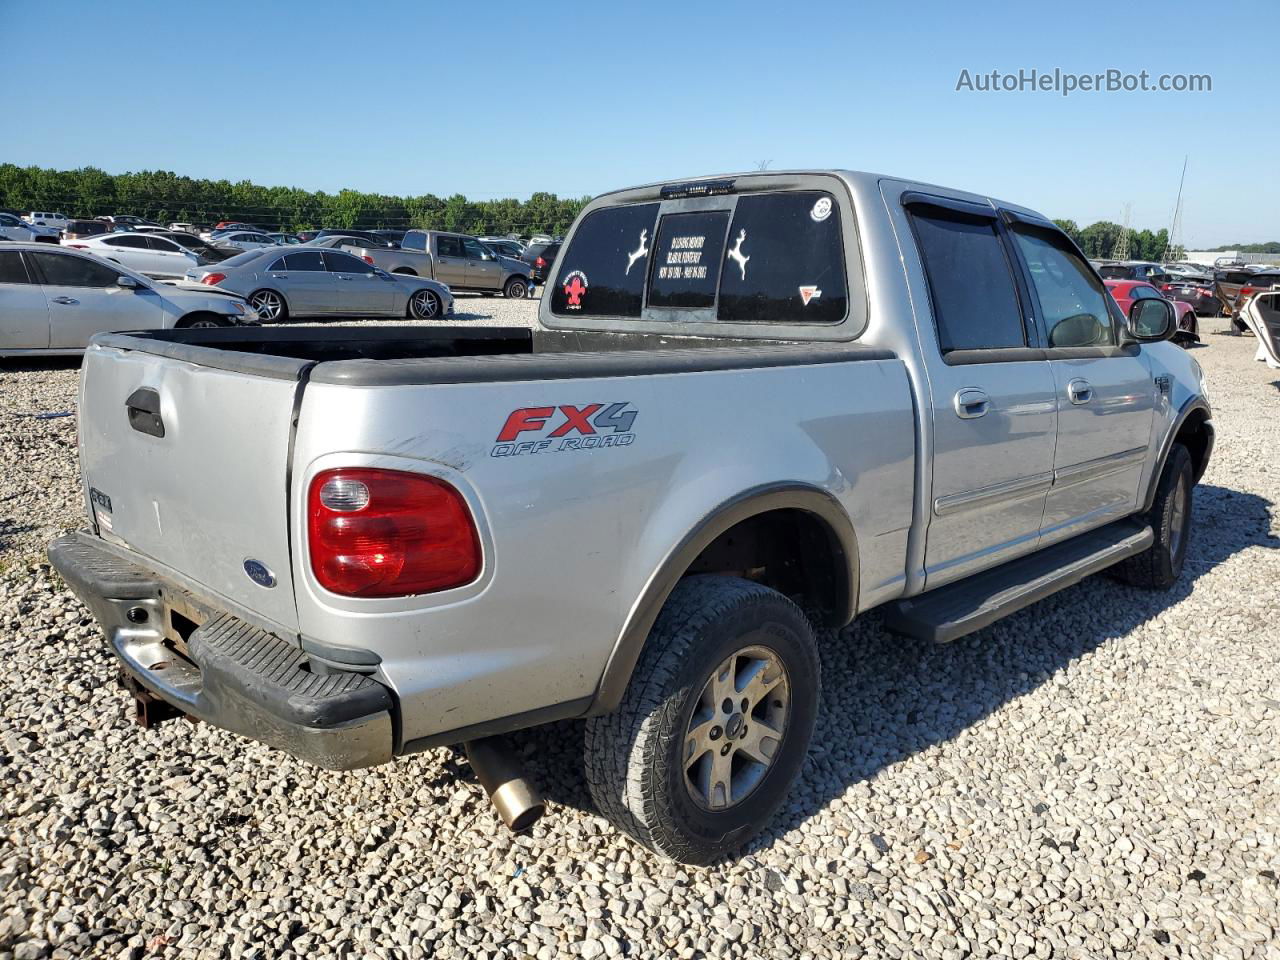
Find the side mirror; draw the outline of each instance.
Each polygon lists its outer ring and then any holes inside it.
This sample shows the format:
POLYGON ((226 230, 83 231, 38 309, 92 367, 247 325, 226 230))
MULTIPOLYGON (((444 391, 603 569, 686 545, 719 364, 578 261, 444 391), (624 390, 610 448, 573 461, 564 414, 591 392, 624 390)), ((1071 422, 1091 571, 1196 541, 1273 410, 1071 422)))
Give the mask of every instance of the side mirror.
POLYGON ((1129 332, 1133 339, 1140 342, 1155 342, 1169 339, 1176 328, 1176 314, 1172 303, 1163 299, 1150 298, 1135 300, 1129 309, 1129 332))
POLYGON ((125 275, 119 275, 116 280, 116 284, 119 288, 136 290, 141 289, 142 285, 133 277, 125 275))

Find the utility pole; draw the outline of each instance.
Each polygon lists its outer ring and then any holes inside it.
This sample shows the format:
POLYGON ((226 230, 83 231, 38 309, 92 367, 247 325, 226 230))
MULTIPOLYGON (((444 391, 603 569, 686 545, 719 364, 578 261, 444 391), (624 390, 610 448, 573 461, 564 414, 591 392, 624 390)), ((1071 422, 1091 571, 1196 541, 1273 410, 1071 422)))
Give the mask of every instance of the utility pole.
POLYGON ((1188 159, 1189 155, 1184 155, 1184 162, 1174 209, 1169 229, 1166 248, 1162 255, 1162 262, 1168 262, 1173 259, 1175 250, 1180 244, 1181 218, 1183 189, 1188 159))

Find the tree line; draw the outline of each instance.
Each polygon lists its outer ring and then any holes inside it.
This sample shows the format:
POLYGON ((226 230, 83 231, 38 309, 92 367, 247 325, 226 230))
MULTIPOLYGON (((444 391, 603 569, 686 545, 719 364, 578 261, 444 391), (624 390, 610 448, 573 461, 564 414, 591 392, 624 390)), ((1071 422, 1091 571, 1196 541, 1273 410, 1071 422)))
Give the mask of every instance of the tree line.
POLYGON ((329 227, 365 229, 396 228, 440 229, 475 234, 563 234, 590 198, 561 198, 546 192, 534 193, 528 200, 506 199, 475 201, 460 195, 391 196, 344 189, 336 193, 287 187, 266 187, 247 181, 208 180, 181 176, 169 171, 142 171, 112 175, 94 167, 60 170, 0 163, 0 206, 23 212, 36 211, 62 212, 70 217, 129 214, 163 223, 174 222, 207 223, 235 219, 265 228, 291 231, 329 227))
POLYGON ((1054 221, 1090 259, 1116 259, 1123 251, 1125 259, 1161 262, 1165 259, 1177 260, 1185 256, 1185 251, 1181 246, 1170 250, 1168 230, 1163 228, 1157 231, 1128 229, 1128 252, 1120 250, 1126 227, 1109 221, 1099 221, 1082 228, 1069 218, 1054 221))

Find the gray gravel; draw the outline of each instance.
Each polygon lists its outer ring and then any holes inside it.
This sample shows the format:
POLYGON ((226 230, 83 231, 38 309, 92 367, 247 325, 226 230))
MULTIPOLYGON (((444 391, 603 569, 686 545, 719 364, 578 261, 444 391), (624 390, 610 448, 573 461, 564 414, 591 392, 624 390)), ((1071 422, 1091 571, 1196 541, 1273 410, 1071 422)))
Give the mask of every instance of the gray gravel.
MULTIPOLYGON (((89 615, 36 558, 45 539, 80 522, 73 419, 36 420, 19 414, 66 411, 75 403, 75 370, 46 364, 0 366, 0 665, 0 957, 640 957, 1104 957, 1277 958, 1280 950, 1280 634, 1277 617, 1280 399, 1274 374, 1252 360, 1253 340, 1212 336, 1196 354, 1208 373, 1220 444, 1197 498, 1188 572, 1170 594, 1147 594, 1098 576, 969 639, 939 649, 885 635, 875 614, 824 646, 825 701, 805 778, 775 828, 736 863, 707 871, 672 866, 623 840, 590 811, 578 763, 580 728, 567 723, 518 738, 553 804, 529 836, 507 835, 463 761, 442 749, 359 774, 325 773, 208 727, 177 722, 147 733, 129 724, 128 707, 89 615)), ((475 309, 527 323, 532 305, 477 300, 475 309)))

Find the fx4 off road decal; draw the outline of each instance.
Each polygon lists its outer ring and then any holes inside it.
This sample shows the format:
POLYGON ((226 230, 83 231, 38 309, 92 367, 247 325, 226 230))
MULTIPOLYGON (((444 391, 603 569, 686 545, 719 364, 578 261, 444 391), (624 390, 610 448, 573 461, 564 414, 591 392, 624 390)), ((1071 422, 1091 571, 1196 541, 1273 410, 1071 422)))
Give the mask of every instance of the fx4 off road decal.
POLYGON ((581 406, 565 405, 519 408, 510 413, 496 438, 497 442, 491 451, 492 458, 571 450, 586 450, 630 445, 634 440, 632 429, 638 411, 625 402, 592 403, 581 406))

